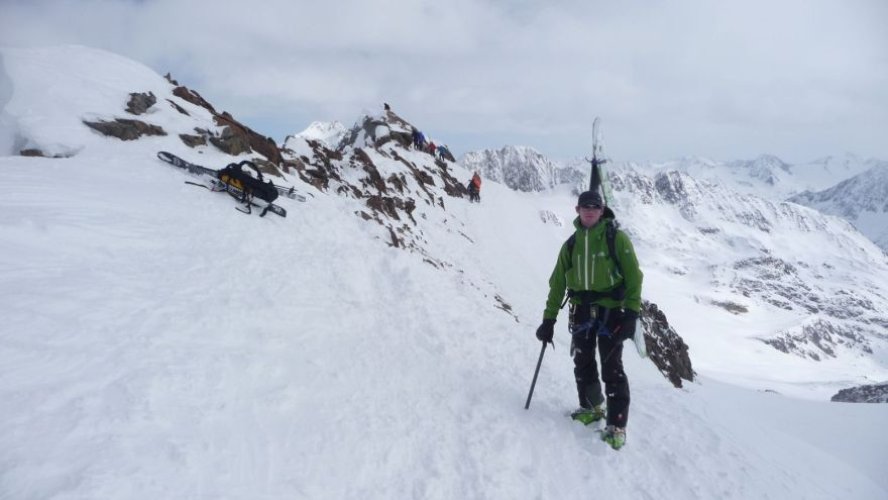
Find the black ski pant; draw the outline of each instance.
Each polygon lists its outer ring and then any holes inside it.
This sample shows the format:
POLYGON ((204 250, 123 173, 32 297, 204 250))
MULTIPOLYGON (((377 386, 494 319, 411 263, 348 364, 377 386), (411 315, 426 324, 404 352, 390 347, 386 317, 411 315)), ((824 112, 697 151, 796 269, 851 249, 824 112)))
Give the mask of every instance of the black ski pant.
POLYGON ((596 346, 601 363, 601 381, 603 381, 607 398, 607 424, 625 428, 628 418, 628 412, 630 400, 629 384, 622 363, 622 341, 615 340, 611 333, 622 317, 622 311, 618 309, 610 310, 596 306, 571 305, 570 316, 570 330, 572 334, 571 352, 580 407, 589 408, 604 403, 596 358, 596 346))

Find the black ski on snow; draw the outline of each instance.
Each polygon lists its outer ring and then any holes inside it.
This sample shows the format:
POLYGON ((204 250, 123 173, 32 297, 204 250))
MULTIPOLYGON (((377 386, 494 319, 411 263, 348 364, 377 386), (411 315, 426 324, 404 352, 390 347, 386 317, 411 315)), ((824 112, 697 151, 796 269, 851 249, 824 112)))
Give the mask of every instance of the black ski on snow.
MULTIPOLYGON (((245 209, 235 207, 240 211, 248 214, 252 212, 251 207, 262 208, 260 216, 264 216, 269 211, 286 218, 286 210, 282 207, 273 203, 269 203, 247 195, 240 189, 224 182, 219 177, 219 171, 188 162, 177 156, 165 151, 157 152, 158 158, 179 168, 186 170, 193 175, 210 177, 210 186, 191 182, 186 183, 203 187, 212 191, 224 191, 245 205, 245 209)), ((281 186, 273 185, 278 193, 301 202, 305 202, 305 197, 296 193, 293 187, 288 188, 281 186)))
MULTIPOLYGON (((157 152, 158 158, 177 167, 187 170, 191 173, 197 175, 209 175, 216 179, 219 171, 209 168, 189 162, 177 156, 165 151, 157 152)), ((295 187, 289 187, 274 185, 279 194, 291 199, 302 202, 306 202, 306 197, 300 194, 295 192, 295 187)))
POLYGON ((217 171, 212 169, 188 162, 177 156, 165 151, 162 151, 157 153, 158 158, 177 167, 184 169, 195 175, 208 175, 214 178, 217 178, 217 171))

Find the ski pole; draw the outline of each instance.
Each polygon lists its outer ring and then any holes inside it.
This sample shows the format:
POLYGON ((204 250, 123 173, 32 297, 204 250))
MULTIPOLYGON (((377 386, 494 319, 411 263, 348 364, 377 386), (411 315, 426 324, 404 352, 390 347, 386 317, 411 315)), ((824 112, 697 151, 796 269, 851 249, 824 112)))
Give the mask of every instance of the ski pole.
POLYGON ((542 346, 539 357, 533 377, 526 403, 524 408, 528 410, 537 379, 543 358, 546 347, 546 342, 542 342, 542 346))

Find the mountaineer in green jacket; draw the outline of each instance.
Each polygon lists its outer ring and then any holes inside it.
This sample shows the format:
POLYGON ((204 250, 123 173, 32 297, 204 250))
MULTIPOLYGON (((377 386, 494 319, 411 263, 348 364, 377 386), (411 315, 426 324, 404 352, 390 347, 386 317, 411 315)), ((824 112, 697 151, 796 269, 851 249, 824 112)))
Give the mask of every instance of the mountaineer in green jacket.
POLYGON ((569 328, 572 338, 570 351, 574 362, 574 371, 580 407, 571 414, 572 418, 587 425, 606 417, 606 427, 601 437, 617 450, 625 444, 630 397, 628 381, 622 365, 623 340, 634 337, 641 304, 641 289, 643 277, 631 242, 626 234, 616 228, 613 212, 603 204, 602 198, 597 191, 586 191, 579 196, 576 208, 578 216, 574 221, 575 233, 561 247, 555 267, 549 280, 550 289, 541 324, 536 332, 536 337, 543 342, 552 342, 554 327, 566 290, 570 304, 569 328), (602 393, 595 353, 596 345, 602 365, 601 378, 604 382, 607 397, 606 412, 603 408, 606 399, 602 393))

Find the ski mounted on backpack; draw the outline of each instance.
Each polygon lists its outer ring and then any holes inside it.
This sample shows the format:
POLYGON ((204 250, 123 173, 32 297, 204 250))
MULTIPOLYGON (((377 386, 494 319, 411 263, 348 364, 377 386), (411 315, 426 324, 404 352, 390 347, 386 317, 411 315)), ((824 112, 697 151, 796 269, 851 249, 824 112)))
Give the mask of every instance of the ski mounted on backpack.
MULTIPOLYGON (((593 122, 593 153, 591 159, 585 158, 591 166, 589 191, 599 192, 604 202, 602 217, 606 223, 605 234, 609 257, 613 261, 618 273, 623 273, 615 248, 616 235, 619 229, 619 224, 611 207, 612 199, 609 181, 603 166, 608 161, 604 158, 600 118, 596 117, 593 122)), ((574 292, 568 289, 562 308, 572 297, 578 297, 584 302, 589 303, 604 298, 608 298, 620 301, 624 298, 625 288, 622 284, 611 290, 600 292, 586 291, 574 292)), ((636 338, 632 338, 640 357, 647 358, 647 353, 640 317, 636 331, 636 338)), ((576 233, 572 233, 566 242, 568 256, 572 255, 576 240, 576 233)))
POLYGON ((211 191, 218 192, 225 191, 240 202, 244 204, 244 208, 235 207, 240 211, 248 214, 252 212, 252 207, 261 208, 260 218, 270 211, 282 217, 286 217, 286 210, 272 202, 282 194, 290 198, 305 202, 305 197, 295 193, 295 187, 288 188, 274 185, 270 180, 265 181, 263 175, 256 165, 247 160, 236 163, 231 163, 221 170, 212 169, 188 162, 168 152, 162 151, 157 153, 158 158, 166 162, 197 176, 205 176, 210 178, 210 186, 191 182, 185 183, 203 187, 211 191))
MULTIPOLYGON (((600 117, 595 117, 593 124, 593 152, 592 159, 586 158, 591 167, 589 191, 600 192, 604 203, 603 212, 601 217, 606 223, 606 240, 609 256, 614 263, 618 271, 622 276, 622 270, 615 249, 615 240, 619 226, 614 213, 610 207, 610 195, 603 165, 608 161, 604 159, 600 128, 600 117)), ((578 292, 572 295, 570 290, 564 303, 573 296, 584 295, 582 298, 588 301, 592 301, 602 298, 611 298, 622 301, 625 290, 622 286, 607 292, 578 292)), ((572 255, 576 240, 576 233, 572 233, 566 242, 568 255, 572 255)))

